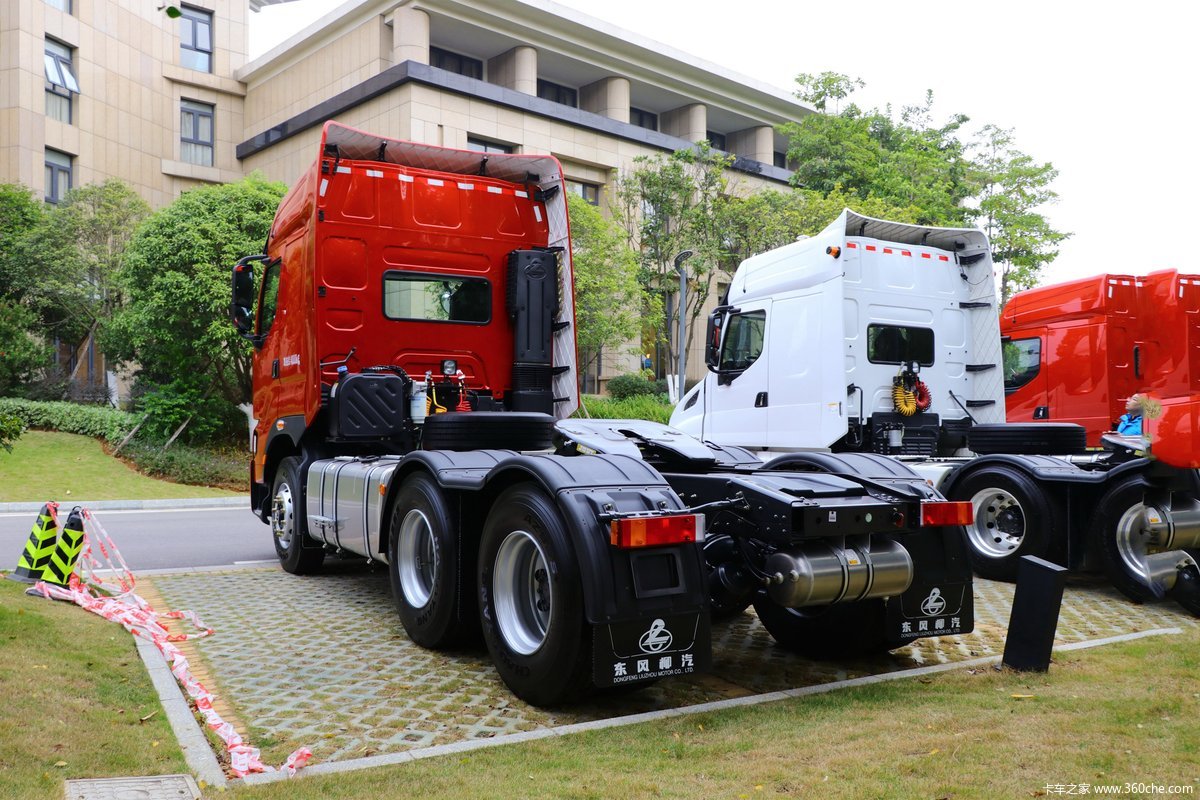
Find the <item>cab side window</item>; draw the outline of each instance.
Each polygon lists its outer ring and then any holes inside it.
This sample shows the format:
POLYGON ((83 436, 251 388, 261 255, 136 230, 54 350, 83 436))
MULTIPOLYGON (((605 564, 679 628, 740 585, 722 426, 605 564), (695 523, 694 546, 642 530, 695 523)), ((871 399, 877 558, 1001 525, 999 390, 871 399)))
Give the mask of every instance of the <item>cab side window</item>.
POLYGON ((1040 366, 1041 339, 1036 337, 1023 339, 1007 340, 1003 342, 1003 356, 1004 384, 1006 393, 1011 393, 1033 380, 1038 374, 1040 366))
POLYGON ((731 316, 727 324, 727 330, 722 346, 718 369, 722 372, 738 372, 743 371, 753 364, 760 356, 763 348, 766 311, 759 310, 731 316))
POLYGON ((281 262, 277 260, 269 265, 265 271, 259 303, 258 326, 256 332, 260 337, 268 334, 274 322, 277 309, 280 279, 281 262))

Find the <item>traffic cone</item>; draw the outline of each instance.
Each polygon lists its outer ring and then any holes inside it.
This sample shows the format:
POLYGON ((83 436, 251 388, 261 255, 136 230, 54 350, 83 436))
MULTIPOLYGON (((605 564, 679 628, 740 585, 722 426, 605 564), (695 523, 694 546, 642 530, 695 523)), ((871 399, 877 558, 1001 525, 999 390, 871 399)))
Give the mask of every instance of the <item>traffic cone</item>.
POLYGON ((10 579, 26 583, 33 583, 40 579, 44 568, 48 564, 55 547, 58 527, 57 520, 58 503, 48 502, 42 508, 19 560, 16 570, 8 575, 10 579))
POLYGON ((47 583, 66 587, 82 549, 84 534, 81 509, 77 507, 72 510, 59 536, 56 547, 42 571, 41 580, 47 583))

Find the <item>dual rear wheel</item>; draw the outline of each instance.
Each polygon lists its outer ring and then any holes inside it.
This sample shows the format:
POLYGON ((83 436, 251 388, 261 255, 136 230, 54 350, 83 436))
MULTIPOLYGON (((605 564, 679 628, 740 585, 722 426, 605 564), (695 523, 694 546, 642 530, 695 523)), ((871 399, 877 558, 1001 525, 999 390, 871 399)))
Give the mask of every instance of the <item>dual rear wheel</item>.
POLYGON ((477 556, 460 545, 457 513, 446 494, 428 474, 415 472, 402 482, 389 521, 389 573, 395 602, 404 628, 414 643, 437 650, 477 642, 481 635, 503 680, 519 697, 535 705, 551 705, 571 701, 590 687, 591 629, 584 616, 579 573, 565 525, 552 499, 533 484, 518 484, 504 491, 495 501, 483 527, 477 556))

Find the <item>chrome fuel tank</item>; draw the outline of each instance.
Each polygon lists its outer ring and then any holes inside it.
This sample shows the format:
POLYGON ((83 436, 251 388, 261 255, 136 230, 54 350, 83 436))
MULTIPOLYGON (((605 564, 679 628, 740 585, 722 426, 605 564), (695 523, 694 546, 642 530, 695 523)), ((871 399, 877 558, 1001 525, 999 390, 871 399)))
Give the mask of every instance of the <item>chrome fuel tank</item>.
POLYGON ((342 457, 315 461, 309 468, 306 484, 306 506, 309 535, 329 545, 374 559, 388 560, 380 547, 383 506, 392 475, 401 459, 398 455, 377 457, 342 457))

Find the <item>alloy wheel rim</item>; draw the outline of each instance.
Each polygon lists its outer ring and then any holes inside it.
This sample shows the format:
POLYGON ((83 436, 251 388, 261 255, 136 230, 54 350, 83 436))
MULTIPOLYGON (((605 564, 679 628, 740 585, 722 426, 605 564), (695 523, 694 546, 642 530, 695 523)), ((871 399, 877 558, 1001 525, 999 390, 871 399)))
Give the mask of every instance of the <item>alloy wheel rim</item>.
POLYGON ((407 602, 414 608, 421 608, 427 605, 431 597, 438 561, 431 525, 425 514, 418 509, 410 509, 404 517, 398 537, 397 566, 401 589, 407 602))
POLYGON ((1019 502, 1009 493, 999 489, 991 488, 976 493, 971 500, 974 511, 973 523, 967 526, 968 537, 974 550, 980 555, 990 558, 1001 558, 1009 556, 1021 546, 1026 532, 1026 516, 1019 502))
POLYGON ((499 631, 505 642, 512 650, 522 655, 531 655, 544 644, 553 614, 553 594, 546 557, 540 545, 529 532, 518 530, 508 534, 499 547, 495 560, 494 587, 496 618, 499 631))

